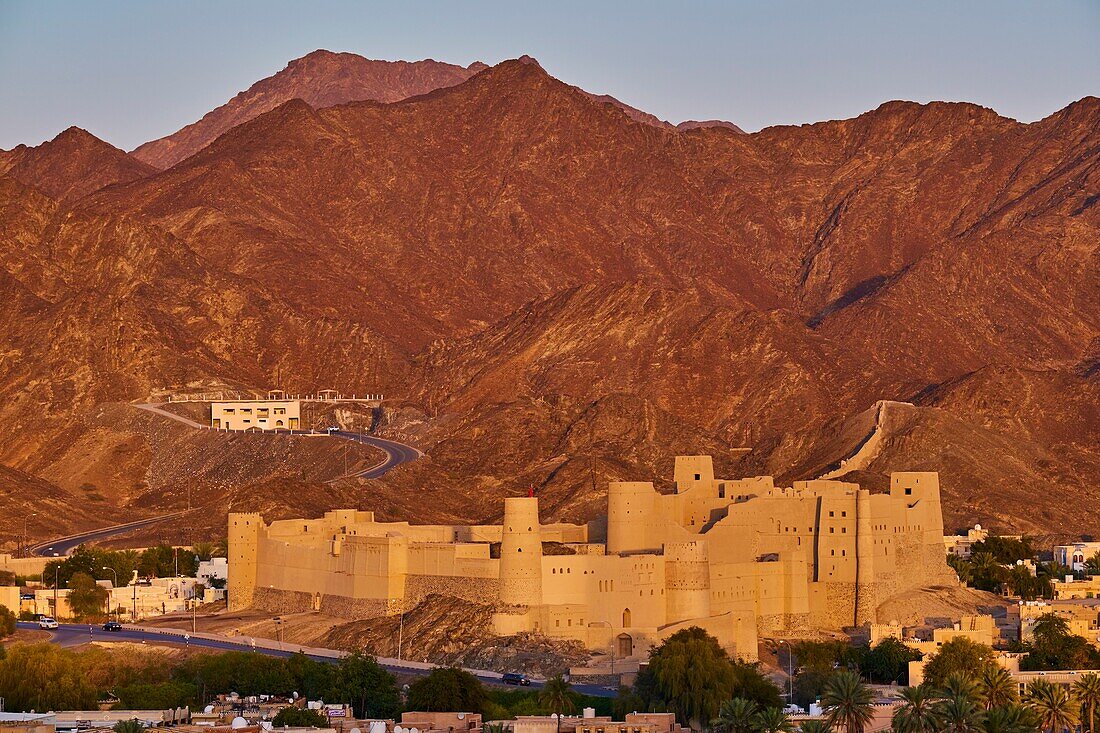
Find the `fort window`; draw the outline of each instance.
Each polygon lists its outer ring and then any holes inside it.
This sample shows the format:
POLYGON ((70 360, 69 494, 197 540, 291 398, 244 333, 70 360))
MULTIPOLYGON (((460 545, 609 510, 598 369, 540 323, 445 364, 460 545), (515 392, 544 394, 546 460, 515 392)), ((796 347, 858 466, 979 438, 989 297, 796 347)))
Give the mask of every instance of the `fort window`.
POLYGON ((829 511, 829 517, 834 517, 834 511, 829 511))
POLYGON ((695 474, 694 475, 694 480, 699 481, 701 478, 701 474, 697 473, 695 474))
POLYGON ((846 517, 846 511, 842 511, 841 514, 842 517, 846 517))
POLYGON ((905 491, 905 495, 911 495, 912 493, 912 489, 910 488, 906 488, 905 491))
POLYGON ((829 530, 830 533, 835 533, 835 529, 834 527, 830 527, 829 530))

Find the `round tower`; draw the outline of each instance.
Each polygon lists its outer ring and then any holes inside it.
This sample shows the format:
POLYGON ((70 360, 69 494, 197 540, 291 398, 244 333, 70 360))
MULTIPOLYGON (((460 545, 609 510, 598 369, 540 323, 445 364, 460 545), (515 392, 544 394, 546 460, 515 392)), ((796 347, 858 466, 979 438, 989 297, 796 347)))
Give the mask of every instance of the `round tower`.
POLYGON ((534 497, 505 498, 505 506, 499 567, 500 599, 503 604, 522 606, 537 606, 542 604, 541 576, 542 570, 542 550, 538 511, 538 500, 534 497))
POLYGON ((710 616, 710 597, 709 554, 706 541, 699 540, 689 542, 667 543, 664 547, 666 596, 666 623, 674 623, 687 620, 706 618, 710 616))
POLYGON ((607 553, 612 554, 650 549, 657 549, 649 547, 647 527, 652 518, 655 494, 652 483, 646 482, 610 482, 608 490, 607 553))

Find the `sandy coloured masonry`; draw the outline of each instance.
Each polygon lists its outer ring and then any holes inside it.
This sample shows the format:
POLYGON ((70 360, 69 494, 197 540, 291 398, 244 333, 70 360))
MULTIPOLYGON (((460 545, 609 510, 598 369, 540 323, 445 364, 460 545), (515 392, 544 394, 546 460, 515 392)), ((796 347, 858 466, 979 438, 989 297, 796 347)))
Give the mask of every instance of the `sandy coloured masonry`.
POLYGON ((537 497, 505 498, 502 525, 423 525, 375 522, 372 511, 335 510, 318 519, 284 520, 266 524, 258 514, 237 513, 229 515, 230 609, 257 606, 281 611, 316 609, 335 616, 360 618, 403 613, 434 592, 492 606, 494 631, 502 636, 528 630, 579 641, 594 649, 611 647, 618 657, 635 655, 679 629, 698 625, 716 636, 733 654, 754 660, 759 636, 876 623, 878 604, 899 593, 926 586, 958 584, 945 559, 938 474, 927 472, 892 473, 889 492, 874 494, 854 484, 831 480, 796 481, 791 488, 775 488, 772 477, 715 480, 710 456, 680 456, 675 463, 675 494, 659 494, 650 482, 613 482, 609 484, 607 518, 584 525, 539 523, 537 497))

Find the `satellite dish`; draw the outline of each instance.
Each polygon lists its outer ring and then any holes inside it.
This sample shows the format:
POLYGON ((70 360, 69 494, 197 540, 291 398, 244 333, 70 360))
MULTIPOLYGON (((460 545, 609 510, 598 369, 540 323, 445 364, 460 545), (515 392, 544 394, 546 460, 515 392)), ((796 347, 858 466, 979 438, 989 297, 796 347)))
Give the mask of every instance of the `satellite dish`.
POLYGON ((269 721, 261 721, 261 728, 266 731, 273 730, 273 723, 269 721))
POLYGON ((213 704, 205 706, 203 713, 208 714, 213 713, 214 709, 214 705, 211 705, 213 704))
POLYGON ((246 719, 242 717, 238 716, 232 720, 231 725, 231 729, 239 729, 243 728, 248 727, 248 723, 246 719))
POLYGON ((358 727, 354 727, 348 732, 351 733, 361 733, 360 729, 358 727))
POLYGON ((297 700, 299 697, 299 695, 296 691, 292 693, 292 699, 297 700))

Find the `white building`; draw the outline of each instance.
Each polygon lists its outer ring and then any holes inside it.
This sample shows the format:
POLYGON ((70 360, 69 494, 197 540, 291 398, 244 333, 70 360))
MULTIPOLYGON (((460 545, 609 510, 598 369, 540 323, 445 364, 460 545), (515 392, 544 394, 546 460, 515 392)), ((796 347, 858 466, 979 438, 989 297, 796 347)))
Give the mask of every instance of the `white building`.
POLYGON ((231 431, 266 430, 295 430, 300 429, 301 402, 297 400, 274 399, 250 400, 219 402, 211 402, 211 428, 231 431))
POLYGON ((1074 544, 1057 546, 1054 549, 1054 560, 1059 564, 1070 567, 1074 571, 1084 570, 1086 561, 1100 552, 1100 542, 1079 542, 1074 544))

